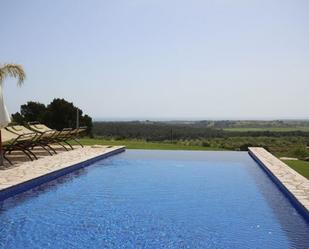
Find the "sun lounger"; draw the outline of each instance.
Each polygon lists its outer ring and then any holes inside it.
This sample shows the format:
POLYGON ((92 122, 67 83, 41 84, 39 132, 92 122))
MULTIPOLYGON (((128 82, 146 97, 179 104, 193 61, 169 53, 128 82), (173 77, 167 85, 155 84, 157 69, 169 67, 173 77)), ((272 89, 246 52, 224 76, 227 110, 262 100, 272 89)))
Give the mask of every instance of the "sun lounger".
POLYGON ((7 154, 9 154, 14 151, 20 151, 22 152, 31 160, 37 159, 36 155, 31 151, 31 149, 36 138, 36 137, 35 133, 33 133, 18 135, 9 131, 5 129, 1 129, 2 140, 3 146, 3 157, 11 164, 13 163, 7 158, 7 154))
POLYGON ((52 152, 57 153, 54 148, 53 148, 49 145, 52 144, 54 139, 52 138, 57 135, 53 132, 38 133, 31 130, 21 125, 16 125, 12 126, 7 126, 5 129, 12 133, 16 134, 17 135, 31 135, 31 133, 34 137, 33 141, 32 142, 32 148, 39 146, 49 153, 50 155, 54 155, 53 154, 52 152))
POLYGON ((9 126, 3 129, 1 129, 3 145, 3 151, 4 149, 3 157, 11 164, 13 163, 7 158, 7 154, 9 154, 13 151, 21 151, 31 160, 37 159, 37 156, 33 153, 32 149, 37 146, 39 146, 45 150, 51 155, 54 155, 51 152, 57 153, 55 149, 50 145, 54 144, 58 144, 67 150, 69 149, 61 143, 68 145, 73 150, 73 146, 68 141, 73 140, 83 147, 83 146, 77 139, 82 133, 86 131, 86 127, 81 127, 76 129, 66 128, 60 131, 54 130, 42 124, 29 124, 29 129, 26 127, 21 125, 9 126))
MULTIPOLYGON (((61 143, 65 143, 67 145, 72 149, 74 149, 72 145, 68 142, 72 140, 79 144, 82 148, 84 146, 77 140, 79 136, 87 130, 87 127, 82 127, 74 129, 70 128, 65 128, 60 131, 54 130, 50 128, 43 124, 41 124, 37 122, 32 122, 28 124, 30 129, 33 131, 40 133, 44 133, 53 131, 57 134, 54 138, 55 141, 63 146, 61 143)), ((66 147, 63 148, 67 149, 66 147)))

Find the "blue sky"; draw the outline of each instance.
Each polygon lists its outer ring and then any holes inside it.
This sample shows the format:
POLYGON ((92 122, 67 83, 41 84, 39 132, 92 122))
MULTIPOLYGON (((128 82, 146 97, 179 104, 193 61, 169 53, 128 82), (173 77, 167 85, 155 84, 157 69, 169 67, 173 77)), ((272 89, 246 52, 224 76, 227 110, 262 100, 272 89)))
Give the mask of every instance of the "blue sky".
POLYGON ((95 118, 124 119, 146 118, 161 119, 242 119, 309 118, 309 0, 215 0, 211 1, 151 0, 104 1, 60 0, 47 1, 33 0, 21 1, 11 0, 1 2, 0 29, 0 63, 13 62, 23 64, 27 74, 27 79, 23 88, 17 88, 14 80, 6 80, 5 85, 5 99, 10 112, 18 111, 20 105, 30 100, 48 103, 55 97, 62 97, 74 103, 95 118))

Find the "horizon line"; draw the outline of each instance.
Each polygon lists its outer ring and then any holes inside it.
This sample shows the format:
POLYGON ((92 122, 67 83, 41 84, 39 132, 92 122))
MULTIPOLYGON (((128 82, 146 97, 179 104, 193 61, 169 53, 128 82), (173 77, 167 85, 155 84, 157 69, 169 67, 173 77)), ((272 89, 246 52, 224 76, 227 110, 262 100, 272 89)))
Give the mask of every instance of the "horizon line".
POLYGON ((124 121, 122 122, 129 121, 172 121, 177 122, 177 121, 181 122, 181 121, 185 122, 194 121, 309 121, 309 117, 303 118, 282 118, 284 117, 279 118, 273 117, 275 118, 176 118, 178 117, 172 118, 173 117, 169 118, 147 117, 123 117, 125 118, 117 117, 113 117, 99 118, 97 117, 92 119, 95 122, 105 122, 117 121, 119 122, 124 121))

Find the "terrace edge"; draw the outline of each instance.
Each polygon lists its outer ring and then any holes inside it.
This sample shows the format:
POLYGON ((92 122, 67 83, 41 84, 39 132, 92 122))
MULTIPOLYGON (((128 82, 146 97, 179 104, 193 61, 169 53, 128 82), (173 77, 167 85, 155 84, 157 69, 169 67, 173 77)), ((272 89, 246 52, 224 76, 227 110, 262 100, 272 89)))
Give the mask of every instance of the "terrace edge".
POLYGON ((247 149, 249 154, 267 174, 289 200, 298 211, 300 212, 307 222, 309 222, 309 180, 304 177, 298 173, 266 150, 261 147, 251 147, 247 149))
POLYGON ((125 151, 126 147, 124 146, 120 146, 113 150, 104 153, 99 155, 85 160, 51 172, 38 177, 32 179, 1 190, 0 191, 0 201, 2 201, 18 194, 29 190, 38 186, 56 179, 72 172, 88 166, 98 161, 125 151))

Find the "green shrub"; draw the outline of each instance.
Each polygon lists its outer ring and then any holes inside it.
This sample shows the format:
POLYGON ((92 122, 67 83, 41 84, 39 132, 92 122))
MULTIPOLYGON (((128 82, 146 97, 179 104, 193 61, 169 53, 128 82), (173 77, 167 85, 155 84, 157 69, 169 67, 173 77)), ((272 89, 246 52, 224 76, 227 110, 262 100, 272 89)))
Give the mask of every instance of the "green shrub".
POLYGON ((210 147, 210 143, 206 141, 203 141, 202 144, 203 147, 210 147))
POLYGON ((253 145, 249 143, 244 143, 246 144, 243 144, 238 148, 242 151, 248 151, 249 146, 250 147, 253 147, 253 145))
POLYGON ((309 156, 309 150, 308 150, 303 146, 299 146, 295 148, 292 152, 293 155, 299 159, 307 159, 309 156))

